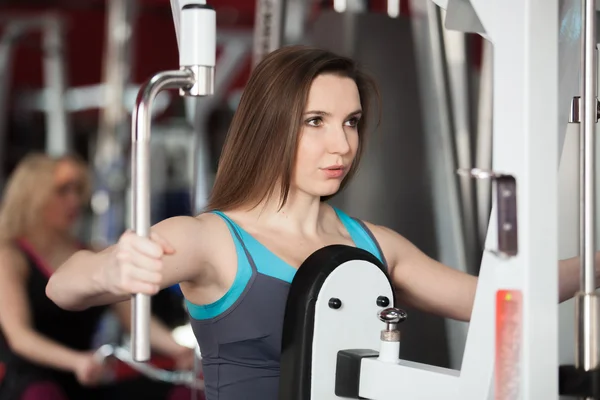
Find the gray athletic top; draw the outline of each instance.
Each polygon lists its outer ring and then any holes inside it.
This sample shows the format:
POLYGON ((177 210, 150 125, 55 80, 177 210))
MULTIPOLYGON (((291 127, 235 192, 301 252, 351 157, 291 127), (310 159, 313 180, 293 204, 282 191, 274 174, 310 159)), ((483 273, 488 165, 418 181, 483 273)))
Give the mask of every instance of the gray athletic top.
MULTIPOLYGON (((278 400, 279 367, 284 316, 289 287, 297 270, 275 255, 222 212, 214 211, 226 222, 233 237, 238 257, 238 270, 233 285, 223 297, 214 303, 201 306, 185 300, 193 329, 201 350, 205 385, 206 400, 278 400)), ((356 247, 370 252, 385 263, 381 249, 369 229, 361 222, 336 209, 338 216, 348 231, 356 247)))

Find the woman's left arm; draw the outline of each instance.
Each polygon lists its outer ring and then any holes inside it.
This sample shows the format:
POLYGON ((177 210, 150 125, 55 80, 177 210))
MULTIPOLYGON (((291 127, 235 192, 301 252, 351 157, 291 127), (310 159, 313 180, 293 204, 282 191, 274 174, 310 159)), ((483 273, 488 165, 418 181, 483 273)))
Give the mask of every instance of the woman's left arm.
MULTIPOLYGON (((477 284, 477 277, 470 275, 447 266, 427 256, 414 245, 395 231, 384 227, 371 224, 367 224, 379 242, 386 257, 390 270, 390 277, 396 289, 400 302, 428 313, 463 321, 469 321, 471 316, 477 284)), ((559 261, 559 301, 564 301, 574 296, 579 287, 579 258, 573 258, 559 261)), ((599 256, 596 264, 600 264, 599 256)))
MULTIPOLYGON (((177 368, 183 370, 191 369, 193 367, 195 350, 180 345, 175 341, 167 326, 154 316, 151 315, 150 322, 150 344, 152 349, 163 355, 175 359, 177 368)), ((131 301, 125 301, 111 305, 124 330, 131 332, 131 301)), ((104 249, 96 246, 89 246, 90 251, 99 252, 104 249)))

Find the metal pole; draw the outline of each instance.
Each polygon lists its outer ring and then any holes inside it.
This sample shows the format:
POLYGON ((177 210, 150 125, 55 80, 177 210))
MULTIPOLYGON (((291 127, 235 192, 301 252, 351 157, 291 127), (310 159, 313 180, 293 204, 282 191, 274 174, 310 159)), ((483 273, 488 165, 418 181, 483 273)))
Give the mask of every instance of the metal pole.
POLYGON ((108 4, 106 32, 104 75, 104 105, 101 109, 98 134, 92 154, 94 154, 95 190, 94 197, 106 197, 107 202, 93 203, 102 205, 93 207, 94 217, 92 232, 92 241, 101 247, 115 243, 124 229, 126 185, 123 175, 127 160, 125 150, 129 132, 128 114, 125 108, 124 99, 125 88, 130 79, 132 64, 131 45, 137 13, 137 6, 133 0, 110 0, 108 4))
MULTIPOLYGON (((492 170, 493 112, 493 49, 492 45, 489 41, 483 40, 483 59, 481 69, 479 85, 479 93, 477 117, 477 132, 475 160, 476 167, 485 170, 492 170)), ((477 210, 476 218, 478 231, 478 241, 481 245, 485 244, 491 212, 492 181, 486 179, 478 179, 476 182, 477 210)))
POLYGON ((195 154, 193 170, 193 180, 191 201, 193 213, 201 213, 205 208, 210 190, 208 156, 209 158, 209 141, 206 129, 207 120, 210 113, 217 105, 222 103, 226 94, 226 89, 237 76, 243 65, 243 61, 251 51, 252 44, 251 40, 243 36, 233 36, 226 39, 221 39, 221 53, 219 59, 219 73, 215 78, 215 95, 208 97, 185 99, 194 102, 190 105, 194 107, 190 121, 194 127, 195 135, 194 145, 195 149, 195 154))
MULTIPOLYGON (((142 86, 137 98, 132 121, 132 157, 131 161, 132 175, 132 225, 137 235, 148 238, 150 231, 150 159, 151 111, 153 101, 160 91, 171 88, 178 88, 191 87, 196 81, 193 72, 189 70, 159 72, 142 86)), ((135 361, 146 361, 150 359, 150 326, 149 322, 150 314, 150 296, 135 293, 132 305, 132 353, 135 361)))
POLYGON ((597 118, 597 109, 596 90, 597 84, 596 51, 596 0, 583 0, 582 33, 582 64, 583 68, 582 79, 582 115, 580 127, 581 136, 580 147, 581 156, 580 189, 580 249, 581 271, 581 290, 577 297, 577 356, 576 360, 578 367, 590 370, 597 368, 599 364, 599 354, 600 332, 598 328, 600 305, 599 298, 595 294, 596 283, 595 274, 595 179, 594 175, 595 167, 595 133, 597 118))
POLYGON ((263 60, 266 55, 279 48, 283 45, 284 29, 284 20, 286 12, 287 0, 257 0, 256 9, 254 35, 253 64, 254 67, 263 60))
MULTIPOLYGON (((132 120, 132 148, 131 161, 132 183, 132 225, 139 236, 148 237, 150 232, 150 159, 151 108, 154 100, 160 91, 171 88, 178 88, 181 96, 206 96, 214 94, 214 69, 216 61, 216 12, 200 0, 196 3, 189 3, 181 7, 179 33, 179 56, 180 70, 159 72, 142 86, 137 97, 132 120)), ((150 357, 150 297, 139 293, 133 295, 132 308, 132 328, 131 347, 133 359, 137 362, 148 361, 150 357)))
POLYGON ((55 16, 47 17, 43 31, 43 49, 44 77, 46 88, 47 101, 46 130, 46 149, 47 153, 53 156, 61 156, 71 150, 72 146, 71 130, 68 121, 67 111, 64 103, 66 87, 66 79, 64 55, 65 49, 63 43, 63 27, 62 20, 55 16))
POLYGON ((387 3, 387 10, 388 16, 392 18, 396 18, 400 16, 400 0, 388 0, 387 3))
POLYGON ((593 293, 595 289, 595 267, 594 263, 595 247, 595 232, 594 228, 595 218, 595 183, 594 179, 595 161, 595 131, 597 119, 596 100, 597 71, 596 66, 596 41, 595 0, 585 0, 583 28, 583 41, 582 62, 583 66, 582 83, 583 117, 580 128, 582 137, 582 187, 583 205, 581 215, 581 252, 583 259, 582 290, 587 293, 593 293))

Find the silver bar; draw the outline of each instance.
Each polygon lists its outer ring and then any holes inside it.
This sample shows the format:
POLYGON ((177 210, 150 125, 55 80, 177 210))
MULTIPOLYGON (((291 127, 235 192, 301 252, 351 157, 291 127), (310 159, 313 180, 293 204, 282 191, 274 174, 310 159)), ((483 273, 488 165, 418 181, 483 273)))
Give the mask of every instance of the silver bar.
POLYGON ((257 0, 256 9, 254 35, 253 60, 253 68, 262 61, 266 55, 282 46, 284 34, 284 24, 285 12, 287 4, 287 0, 257 0))
MULTIPOLYGON (((193 71, 186 69, 174 71, 159 72, 143 85, 136 100, 136 104, 132 118, 132 148, 131 163, 132 185, 132 225, 137 235, 148 238, 150 231, 150 160, 151 110, 153 101, 160 91, 167 89, 177 89, 194 86, 195 80, 193 71)), ((132 314, 133 322, 132 326, 131 347, 133 359, 137 362, 144 362, 150 360, 150 296, 135 293, 132 303, 132 314)))
MULTIPOLYGON (((493 99, 493 59, 492 55, 493 49, 492 45, 489 41, 483 40, 483 58, 480 75, 477 117, 475 163, 476 167, 484 169, 492 169, 493 99)), ((481 245, 485 244, 492 207, 492 186, 490 180, 477 180, 475 184, 477 203, 477 217, 478 241, 481 245)))
MULTIPOLYGON (((450 108, 452 112, 452 116, 454 147, 458 168, 468 169, 473 166, 473 155, 474 148, 472 128, 471 124, 472 110, 469 78, 470 72, 467 60, 466 41, 466 33, 445 29, 443 19, 439 21, 443 37, 442 44, 446 56, 445 59, 448 77, 448 89, 450 96, 450 108)), ((470 274, 477 275, 479 271, 480 252, 483 246, 478 239, 477 228, 476 197, 475 188, 476 182, 471 179, 460 178, 458 182, 461 206, 461 215, 464 231, 467 262, 466 269, 470 274)))
POLYGON ((595 293, 587 293, 579 292, 576 298, 576 319, 577 323, 575 331, 576 347, 576 366, 588 371, 596 369, 599 364, 599 355, 600 350, 598 338, 600 334, 600 296, 595 293))
POLYGON ((334 0, 333 5, 335 11, 340 13, 349 12, 358 13, 367 12, 368 9, 366 0, 334 0))
POLYGON ((44 76, 45 84, 48 89, 47 94, 49 96, 47 100, 48 108, 46 115, 46 150, 48 154, 55 156, 59 156, 69 152, 72 148, 71 130, 68 121, 67 113, 64 102, 64 94, 66 90, 66 74, 65 70, 63 30, 62 21, 58 17, 54 18, 48 18, 43 30, 43 52, 44 76))
POLYGON ((400 13, 400 0, 387 0, 387 10, 388 16, 392 18, 396 18, 399 17, 400 13))
POLYGON ((576 347, 576 365, 587 370, 597 369, 600 359, 599 355, 600 331, 598 327, 598 297, 594 294, 596 285, 595 278, 595 183, 594 179, 595 163, 595 134, 597 114, 596 89, 597 85, 596 50, 596 0, 583 0, 584 8, 582 26, 582 99, 580 133, 581 131, 580 150, 580 233, 581 291, 577 294, 576 311, 577 318, 576 347))
POLYGON ((199 390, 204 390, 204 384, 194 376, 194 371, 173 371, 160 369, 148 364, 143 364, 137 363, 133 360, 129 351, 125 348, 107 344, 100 347, 94 354, 96 360, 100 363, 104 363, 108 358, 113 357, 126 364, 143 375, 157 381, 170 383, 177 385, 183 385, 193 389, 192 392, 199 390))
POLYGON ((221 41, 222 51, 219 60, 219 74, 215 76, 214 89, 214 96, 187 99, 189 108, 189 121, 194 128, 195 134, 194 146, 196 150, 192 169, 193 183, 191 194, 192 213, 200 213, 206 206, 212 180, 208 161, 208 134, 206 130, 208 115, 214 110, 217 105, 222 103, 227 93, 226 89, 237 76, 243 65, 243 60, 251 51, 252 41, 244 37, 235 38, 231 37, 221 41))
POLYGON ((582 96, 583 106, 580 130, 582 137, 581 145, 582 175, 582 191, 581 228, 581 250, 583 265, 581 288, 585 293, 593 293, 596 287, 595 282, 595 267, 594 263, 595 247, 595 182, 594 178, 595 164, 595 132, 597 117, 596 88, 597 84, 596 53, 596 13, 595 8, 597 0, 584 0, 585 6, 583 20, 583 37, 582 60, 583 67, 582 96))
POLYGON ((127 182, 121 176, 127 162, 126 152, 129 130, 128 113, 125 106, 125 90, 130 78, 132 61, 131 42, 137 15, 135 0, 109 0, 106 21, 106 39, 104 53, 104 90, 100 97, 103 101, 100 113, 99 128, 94 148, 91 152, 94 156, 95 179, 94 184, 94 196, 106 196, 108 200, 107 207, 93 207, 94 215, 92 223, 92 242, 102 247, 114 244, 125 227, 127 182))
POLYGON ((286 4, 284 23, 283 32, 284 30, 283 41, 286 45, 291 44, 303 43, 306 37, 307 25, 309 17, 311 3, 304 0, 288 0, 286 4))

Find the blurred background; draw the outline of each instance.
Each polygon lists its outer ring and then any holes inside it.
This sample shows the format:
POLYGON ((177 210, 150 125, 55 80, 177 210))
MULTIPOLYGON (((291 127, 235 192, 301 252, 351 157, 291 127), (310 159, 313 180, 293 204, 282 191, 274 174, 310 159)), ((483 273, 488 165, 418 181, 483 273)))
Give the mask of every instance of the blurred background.
MULTIPOLYGON (((215 96, 198 99, 182 98, 175 91, 161 93, 154 104, 152 128, 152 205, 154 222, 173 215, 192 214, 201 210, 212 182, 224 138, 256 56, 253 45, 265 31, 255 21, 258 17, 286 4, 280 26, 274 23, 267 35, 280 37, 279 44, 304 43, 327 48, 357 59, 378 81, 383 101, 382 124, 370 140, 362 170, 353 184, 336 202, 355 216, 396 229, 428 254, 458 268, 477 273, 489 207, 489 186, 455 175, 457 167, 488 166, 491 161, 491 114, 490 59, 481 36, 446 30, 444 26, 445 13, 431 1, 324 1, 300 0, 278 1, 218 0, 208 2, 217 11, 218 41, 215 96)), ((85 157, 94 170, 95 186, 89 212, 80 227, 83 239, 100 245, 113 243, 127 225, 127 192, 131 114, 139 86, 158 71, 178 69, 178 48, 169 0, 14 0, 0 3, 0 183, 28 151, 39 150, 57 154, 72 150, 85 157)), ((407 357, 448 366, 451 358, 444 321, 425 315, 417 317, 411 311, 411 324, 404 339, 416 344, 403 346, 407 357)), ((464 342, 464 327, 458 323, 457 342, 464 342)), ((456 351, 457 363, 463 355, 459 344, 456 351)))
MULTIPOLYGON (((210 189, 224 138, 251 69, 261 55, 260 44, 268 41, 271 50, 283 44, 303 43, 323 47, 357 59, 378 82, 383 102, 381 125, 370 140, 360 173, 349 188, 333 201, 354 216, 395 229, 429 255, 454 268, 477 275, 490 215, 491 183, 457 176, 457 168, 491 168, 492 130, 492 46, 479 35, 483 30, 468 1, 384 0, 343 1, 291 0, 208 0, 217 12, 218 40, 215 95, 208 98, 183 98, 175 92, 162 92, 154 103, 152 129, 152 222, 176 215, 191 215, 202 211, 210 189)), ((129 150, 131 114, 140 85, 158 71, 179 69, 177 44, 170 0, 1 0, 0 5, 0 185, 25 154, 37 150, 57 155, 76 151, 90 163, 95 184, 88 212, 78 227, 82 240, 102 246, 113 243, 128 225, 129 150)), ((460 368, 468 326, 409 310, 410 322, 403 325, 403 358, 442 366, 460 368)), ((578 57, 580 2, 561 1, 561 50, 578 57)), ((561 143, 565 140, 569 102, 577 90, 577 62, 561 64, 563 93, 561 143)), ((167 315, 182 305, 180 299, 153 302, 167 315)), ((568 206, 569 224, 576 230, 576 204, 568 206)), ((560 251, 563 257, 576 255, 577 242, 560 251)), ((577 181, 575 171, 561 180, 577 181)), ((578 153, 574 141, 572 155, 578 153)))

